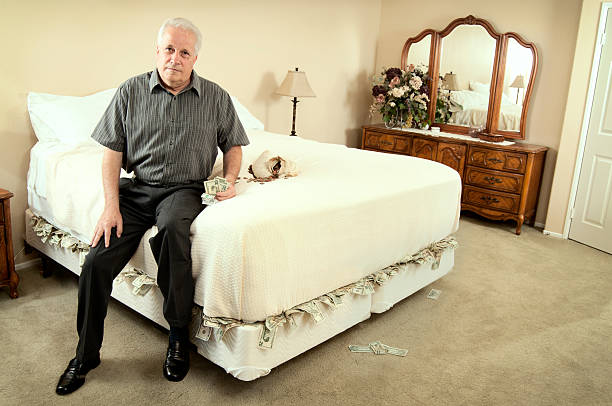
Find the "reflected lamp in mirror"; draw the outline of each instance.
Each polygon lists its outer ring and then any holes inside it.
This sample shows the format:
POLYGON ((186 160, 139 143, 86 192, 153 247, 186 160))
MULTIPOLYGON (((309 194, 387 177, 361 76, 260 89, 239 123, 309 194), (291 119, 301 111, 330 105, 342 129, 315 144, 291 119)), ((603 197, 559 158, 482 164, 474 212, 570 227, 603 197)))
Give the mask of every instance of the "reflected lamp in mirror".
POLYGON ((442 82, 445 89, 452 91, 460 90, 459 83, 458 85, 457 75, 451 72, 450 73, 446 73, 443 78, 442 82))
POLYGON ((446 73, 443 78, 442 80, 442 84, 443 88, 448 90, 448 101, 450 104, 451 98, 451 91, 452 91, 460 90, 459 83, 458 85, 457 75, 455 74, 451 71, 450 73, 446 73))
POLYGON ((295 128, 296 110, 296 106, 298 102, 297 97, 317 97, 308 82, 305 72, 300 72, 296 66, 295 71, 289 71, 280 86, 276 91, 276 94, 293 97, 293 116, 291 136, 296 136, 295 128))
POLYGON ((520 90, 525 88, 524 80, 524 76, 522 75, 517 75, 513 82, 509 85, 509 87, 518 89, 517 90, 517 97, 516 104, 520 104, 518 102, 520 90))

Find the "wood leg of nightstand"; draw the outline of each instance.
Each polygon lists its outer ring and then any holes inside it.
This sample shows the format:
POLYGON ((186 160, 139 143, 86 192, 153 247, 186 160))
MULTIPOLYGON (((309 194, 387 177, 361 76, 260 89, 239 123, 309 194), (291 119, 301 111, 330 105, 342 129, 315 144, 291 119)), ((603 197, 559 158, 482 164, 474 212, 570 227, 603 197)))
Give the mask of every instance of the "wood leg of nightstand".
POLYGON ((517 225, 516 232, 515 230, 516 235, 520 235, 521 233, 521 228, 524 221, 524 215, 519 215, 517 219, 517 225))
POLYGON ((9 284, 9 296, 13 299, 14 299, 18 298, 17 283, 10 282, 12 283, 9 284))

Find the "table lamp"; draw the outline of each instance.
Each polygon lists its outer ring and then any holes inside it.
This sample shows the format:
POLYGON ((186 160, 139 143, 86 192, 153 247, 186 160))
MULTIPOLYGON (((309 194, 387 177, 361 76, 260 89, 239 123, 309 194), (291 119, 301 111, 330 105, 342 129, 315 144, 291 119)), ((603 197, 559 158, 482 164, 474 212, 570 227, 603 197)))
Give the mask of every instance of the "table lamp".
POLYGON ((525 87, 524 82, 524 76, 522 75, 517 75, 513 82, 508 86, 511 87, 517 88, 517 99, 516 104, 518 104, 518 101, 520 89, 521 89, 525 87))
POLYGON ((291 136, 296 136, 295 128, 296 106, 298 102, 297 97, 316 97, 308 82, 305 72, 300 72, 296 66, 295 71, 289 70, 284 80, 276 91, 276 94, 293 97, 293 118, 291 136))

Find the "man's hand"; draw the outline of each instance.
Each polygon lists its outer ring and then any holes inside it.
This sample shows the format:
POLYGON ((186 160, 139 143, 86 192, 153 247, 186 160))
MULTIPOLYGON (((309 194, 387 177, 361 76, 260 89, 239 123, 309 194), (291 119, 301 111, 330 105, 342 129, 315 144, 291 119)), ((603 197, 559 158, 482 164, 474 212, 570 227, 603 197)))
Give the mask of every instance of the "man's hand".
POLYGON ((236 194, 235 187, 233 182, 228 181, 229 186, 228 187, 225 191, 216 193, 215 198, 220 201, 232 198, 237 195, 236 194))
POLYGON ((97 223, 92 241, 92 247, 96 246, 103 235, 104 237, 105 247, 109 246, 112 228, 116 226, 116 234, 118 238, 121 236, 123 229, 122 217, 118 207, 111 208, 105 208, 97 223))

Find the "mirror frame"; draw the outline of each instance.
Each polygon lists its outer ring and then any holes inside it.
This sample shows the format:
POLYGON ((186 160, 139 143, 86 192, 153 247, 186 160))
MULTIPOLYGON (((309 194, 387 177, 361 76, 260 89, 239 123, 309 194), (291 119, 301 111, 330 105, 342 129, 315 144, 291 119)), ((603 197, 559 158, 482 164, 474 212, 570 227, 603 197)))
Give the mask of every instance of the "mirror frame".
POLYGON ((406 71, 408 64, 407 60, 410 46, 431 34, 431 40, 428 71, 430 78, 430 102, 428 108, 429 119, 432 124, 440 127, 441 131, 466 135, 469 131, 469 127, 440 123, 434 123, 436 108, 439 79, 439 67, 441 55, 441 41, 457 27, 461 25, 481 25, 496 42, 496 47, 493 65, 486 125, 484 131, 486 133, 502 135, 507 139, 525 139, 525 130, 527 113, 534 85, 538 64, 538 53, 534 44, 526 41, 517 33, 511 32, 499 34, 488 21, 470 15, 466 17, 453 20, 447 27, 440 31, 432 29, 426 29, 414 37, 408 38, 403 47, 401 58, 401 69, 406 71), (519 131, 498 130, 498 125, 501 106, 501 102, 506 64, 506 57, 509 38, 513 38, 522 46, 531 50, 533 57, 530 79, 525 91, 519 131))

